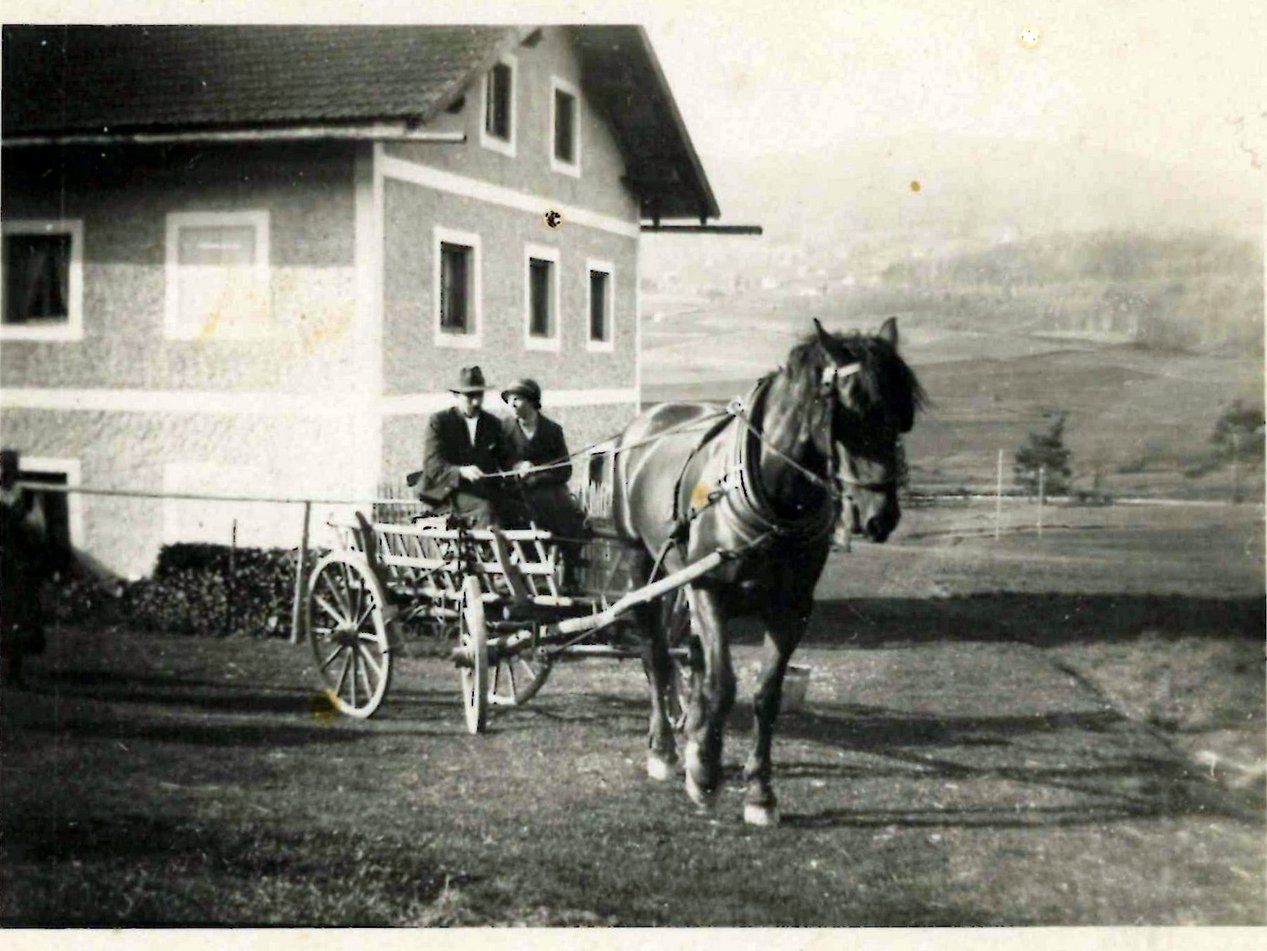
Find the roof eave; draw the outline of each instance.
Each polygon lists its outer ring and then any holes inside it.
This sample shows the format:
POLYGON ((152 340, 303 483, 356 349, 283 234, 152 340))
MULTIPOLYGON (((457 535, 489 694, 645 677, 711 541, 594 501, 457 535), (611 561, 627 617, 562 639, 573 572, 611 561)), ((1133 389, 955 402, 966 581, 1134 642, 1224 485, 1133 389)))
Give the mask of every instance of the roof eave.
POLYGON ((666 106, 694 175, 699 189, 700 213, 697 217, 701 220, 720 217, 720 209, 666 77, 644 27, 637 25, 635 30, 651 68, 666 106))

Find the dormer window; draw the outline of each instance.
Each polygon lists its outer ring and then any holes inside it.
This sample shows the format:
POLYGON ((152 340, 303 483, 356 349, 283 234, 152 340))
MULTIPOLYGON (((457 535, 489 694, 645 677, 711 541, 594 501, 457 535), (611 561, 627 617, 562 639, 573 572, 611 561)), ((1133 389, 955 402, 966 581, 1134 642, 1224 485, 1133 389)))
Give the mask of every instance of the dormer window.
POLYGON ((557 77, 552 77, 551 86, 552 90, 551 109, 550 163, 553 170, 575 176, 580 174, 579 92, 575 86, 557 77))
POLYGON ((511 156, 515 155, 515 81, 516 63, 513 57, 505 56, 484 75, 483 118, 480 137, 483 146, 511 156))

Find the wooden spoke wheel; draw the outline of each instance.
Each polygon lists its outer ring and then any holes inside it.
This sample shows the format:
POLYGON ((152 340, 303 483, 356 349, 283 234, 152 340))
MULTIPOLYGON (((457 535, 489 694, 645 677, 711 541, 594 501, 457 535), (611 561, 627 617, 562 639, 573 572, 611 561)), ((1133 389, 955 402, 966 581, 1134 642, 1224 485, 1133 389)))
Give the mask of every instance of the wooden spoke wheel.
POLYGON ((310 577, 306 601, 308 637, 324 692, 334 708, 351 717, 367 718, 377 710, 390 685, 392 662, 383 615, 385 596, 363 557, 353 554, 337 552, 326 556, 315 567, 310 577))
POLYGON ((500 656, 491 664, 492 670, 489 691, 489 704, 496 706, 515 706, 527 703, 541 688, 548 678, 553 664, 548 657, 529 650, 507 656, 500 656))
POLYGON ((476 576, 469 575, 465 578, 459 621, 459 645, 468 653, 469 663, 461 667, 461 683, 466 725, 469 734, 483 733, 487 725, 489 690, 490 684, 486 624, 480 582, 476 576))

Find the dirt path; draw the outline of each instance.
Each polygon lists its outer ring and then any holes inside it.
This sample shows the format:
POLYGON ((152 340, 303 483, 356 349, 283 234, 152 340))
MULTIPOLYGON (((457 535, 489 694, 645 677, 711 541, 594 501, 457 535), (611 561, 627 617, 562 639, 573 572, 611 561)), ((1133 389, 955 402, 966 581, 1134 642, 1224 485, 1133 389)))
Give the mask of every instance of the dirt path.
MULTIPOLYGON (((31 668, 32 689, 0 697, 1 913, 9 923, 573 924, 744 925, 1263 924, 1263 825, 1258 814, 1202 776, 1156 731, 1123 715, 1039 648, 1013 643, 914 643, 847 649, 813 646, 801 656, 815 669, 807 712, 786 717, 776 745, 776 779, 786 823, 779 830, 752 830, 739 823, 738 767, 748 738, 746 717, 735 716, 726 757, 732 782, 714 822, 693 815, 678 784, 656 785, 641 777, 645 712, 640 671, 634 663, 564 665, 529 708, 502 714, 484 738, 463 733, 453 672, 439 660, 408 661, 379 719, 331 722, 313 709, 309 666, 304 651, 273 642, 188 640, 67 630, 31 668)), ((741 645, 736 660, 746 683, 756 654, 741 645)))

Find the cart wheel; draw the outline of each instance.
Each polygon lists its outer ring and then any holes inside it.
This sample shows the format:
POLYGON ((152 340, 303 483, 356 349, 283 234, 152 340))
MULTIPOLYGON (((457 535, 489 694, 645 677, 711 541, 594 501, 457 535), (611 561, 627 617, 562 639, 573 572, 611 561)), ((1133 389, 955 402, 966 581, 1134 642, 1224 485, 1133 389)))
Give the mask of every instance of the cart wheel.
POLYGON ((552 662, 546 655, 539 655, 529 649, 516 654, 499 657, 493 665, 488 699, 491 706, 516 706, 525 704, 539 691, 548 678, 552 667, 552 662))
POLYGON ((306 603, 308 637, 326 696, 337 710, 351 717, 367 718, 377 710, 390 684, 392 663, 383 616, 385 596, 364 559, 354 554, 337 552, 326 556, 315 566, 309 581, 306 603))
POLYGON ((668 716, 670 725, 675 733, 683 733, 685 729, 693 675, 693 670, 690 660, 674 656, 672 660, 668 696, 668 716))
POLYGON ((477 577, 469 574, 464 583, 459 622, 459 645, 470 653, 471 663, 461 668, 461 681, 466 724, 469 733, 478 734, 485 730, 487 722, 489 683, 487 635, 481 586, 477 577))

